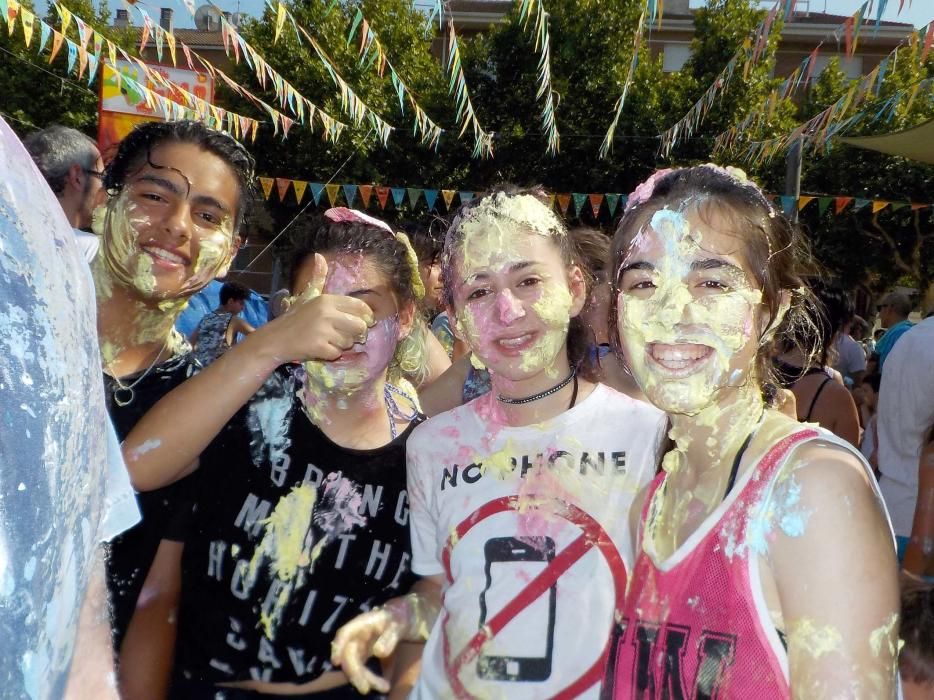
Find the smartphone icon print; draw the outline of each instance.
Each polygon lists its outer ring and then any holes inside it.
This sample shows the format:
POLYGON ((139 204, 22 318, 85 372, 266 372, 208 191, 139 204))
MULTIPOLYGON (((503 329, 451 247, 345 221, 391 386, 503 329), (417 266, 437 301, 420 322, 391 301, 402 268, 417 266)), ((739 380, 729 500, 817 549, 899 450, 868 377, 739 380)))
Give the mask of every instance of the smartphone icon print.
MULTIPOLYGON (((503 681, 543 681, 551 677, 557 586, 553 585, 523 610, 498 633, 478 658, 477 674, 480 678, 503 681)), ((480 596, 480 626, 500 612, 505 606, 521 594, 528 584, 555 558, 555 545, 553 540, 545 535, 518 539, 511 537, 492 538, 484 546, 486 585, 480 596)))

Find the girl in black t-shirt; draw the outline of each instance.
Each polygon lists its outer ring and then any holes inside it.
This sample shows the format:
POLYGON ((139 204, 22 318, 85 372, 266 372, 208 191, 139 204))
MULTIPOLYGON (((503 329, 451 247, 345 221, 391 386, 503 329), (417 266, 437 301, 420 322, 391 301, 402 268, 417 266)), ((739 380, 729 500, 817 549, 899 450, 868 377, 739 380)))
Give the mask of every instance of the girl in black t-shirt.
POLYGON ((404 442, 419 417, 414 392, 406 391, 402 374, 418 372, 422 355, 419 340, 411 335, 420 288, 416 259, 405 237, 362 212, 330 208, 298 247, 291 270, 292 307, 165 398, 132 430, 123 450, 137 488, 156 489, 193 472, 200 454, 201 477, 194 519, 185 545, 174 698, 212 697, 222 689, 225 697, 300 694, 328 698, 357 696, 341 671, 334 671, 329 662, 332 633, 353 616, 406 591, 411 583, 404 442))

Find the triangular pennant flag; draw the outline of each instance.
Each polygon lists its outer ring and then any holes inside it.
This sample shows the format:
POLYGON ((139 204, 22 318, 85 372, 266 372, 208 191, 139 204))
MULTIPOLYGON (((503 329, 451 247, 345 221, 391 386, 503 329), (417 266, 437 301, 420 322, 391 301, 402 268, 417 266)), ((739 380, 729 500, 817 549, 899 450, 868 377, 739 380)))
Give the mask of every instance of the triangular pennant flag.
POLYGON ((416 188, 407 188, 407 192, 409 203, 412 208, 416 208, 417 204, 423 190, 416 188))
POLYGON ((829 207, 833 200, 833 197, 820 197, 818 201, 819 211, 819 216, 823 216, 829 207))
POLYGON ((318 205, 323 191, 324 191, 324 185, 320 183, 311 182, 309 186, 310 186, 312 193, 313 199, 316 205, 318 205))
POLYGON ((625 208, 627 204, 629 195, 621 195, 620 198, 620 206, 625 212, 625 208))
POLYGON ((555 196, 561 212, 563 215, 567 212, 571 199, 571 194, 557 194, 555 196))
POLYGON ((797 202, 795 196, 781 196, 780 198, 783 211, 787 214, 791 214, 795 210, 797 202))
POLYGON ((88 61, 88 53, 86 49, 79 46, 78 50, 79 56, 79 65, 78 78, 80 79, 83 75, 87 67, 88 61))
POLYGON ((843 196, 834 198, 835 204, 835 213, 839 214, 853 201, 853 197, 841 197, 843 196))
POLYGON ((352 208, 354 201, 356 197, 357 186, 353 184, 343 184, 342 187, 345 199, 348 207, 352 208))
POLYGON ((455 194, 455 190, 441 190, 441 194, 444 201, 446 209, 450 209, 453 198, 455 194))
POLYGON ((56 2, 55 5, 56 9, 61 21, 61 26, 62 34, 64 34, 67 30, 71 20, 71 11, 56 2))
POLYGON ((906 207, 910 204, 907 202, 893 202, 891 205, 891 209, 893 212, 906 207))
POLYGON ((53 30, 53 40, 52 47, 49 58, 49 64, 51 64, 55 58, 60 48, 64 38, 63 35, 56 30, 53 30))
POLYGON ((438 190, 426 189, 424 193, 425 198, 429 211, 433 210, 438 196, 438 190))
POLYGON ((809 203, 816 198, 813 196, 799 196, 797 207, 799 211, 803 210, 809 203))
POLYGON ((405 196, 405 188, 391 188, 391 192, 395 206, 397 209, 401 207, 403 200, 405 196))
POLYGON ((373 185, 359 185, 358 190, 364 209, 369 208, 372 195, 373 191, 373 185))
POLYGON ((21 20, 26 46, 29 47, 30 45, 34 29, 35 15, 25 8, 22 8, 21 15, 21 20))
POLYGON ((891 202, 884 200, 874 200, 872 204, 872 212, 877 213, 881 211, 887 207, 891 202))
POLYGON ((67 71, 69 74, 73 71, 78 55, 78 45, 66 38, 68 52, 67 63, 67 71))
POLYGON ((927 208, 930 204, 920 203, 910 203, 911 211, 917 211, 921 209, 927 208))
POLYGON ((599 219, 600 211, 604 195, 597 193, 595 194, 590 194, 588 197, 591 206, 591 210, 595 219, 599 219))
POLYGON ((340 190, 340 184, 325 184, 325 190, 327 194, 329 203, 333 207, 334 205, 340 190))
POLYGON ((862 199, 856 198, 854 201, 854 211, 858 211, 870 204, 871 200, 866 199, 862 199))
POLYGON ((8 35, 12 37, 15 27, 15 21, 21 8, 20 3, 16 0, 8 0, 6 12, 4 13, 3 18, 8 24, 8 35))
POLYGON ((616 212, 620 197, 620 194, 611 193, 607 193, 605 197, 609 211, 610 216, 613 217, 616 212))
POLYGON ((46 23, 40 21, 40 44, 38 49, 38 53, 42 53, 51 35, 51 27, 46 23))
POLYGON ((297 180, 293 180, 293 188, 295 192, 297 203, 300 204, 302 200, 307 187, 308 183, 307 181, 297 180))
POLYGON ((550 209, 553 209, 555 204, 556 199, 556 195, 554 193, 550 193, 548 196, 548 204, 550 209))
POLYGON ((269 199, 273 186, 274 182, 273 178, 258 177, 265 198, 269 199))
POLYGON ((98 57, 92 54, 88 54, 88 63, 89 67, 88 76, 88 85, 90 85, 93 81, 97 71, 99 63, 98 57))
POLYGON ((287 195, 291 180, 286 178, 276 178, 275 181, 279 197, 280 202, 284 202, 287 195))
POLYGON ((390 188, 383 186, 379 186, 375 188, 376 192, 377 199, 379 203, 381 209, 385 209, 388 199, 390 192, 390 188))
POLYGON ((573 193, 572 195, 574 203, 574 208, 578 216, 580 216, 582 209, 584 204, 587 199, 587 194, 583 193, 573 193))
POLYGON ((470 201, 474 198, 474 193, 469 191, 459 191, 458 193, 459 199, 462 205, 470 201))

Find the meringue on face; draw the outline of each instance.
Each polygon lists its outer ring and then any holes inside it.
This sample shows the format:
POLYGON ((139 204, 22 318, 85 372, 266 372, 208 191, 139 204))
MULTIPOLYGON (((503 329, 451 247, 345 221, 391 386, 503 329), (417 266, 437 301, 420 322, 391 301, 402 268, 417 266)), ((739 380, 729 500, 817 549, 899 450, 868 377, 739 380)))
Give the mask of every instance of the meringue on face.
POLYGON ((492 373, 513 381, 519 381, 544 371, 551 372, 566 342, 570 318, 579 313, 583 303, 583 284, 569 283, 568 270, 555 243, 548 236, 516 228, 505 231, 493 228, 474 232, 466 239, 456 259, 454 299, 456 329, 469 345, 473 353, 492 373))
POLYGON ((227 271, 235 248, 234 219, 239 201, 238 183, 234 172, 225 161, 193 144, 166 142, 153 148, 146 162, 129 175, 121 192, 95 213, 95 229, 102 237, 101 257, 108 275, 146 299, 185 299, 227 271))
POLYGON ((710 211, 702 218, 695 207, 685 211, 664 208, 655 212, 651 219, 633 239, 619 270, 618 324, 621 345, 634 376, 647 398, 665 412, 693 415, 717 401, 720 390, 741 385, 751 378, 758 348, 757 330, 762 296, 740 253, 740 239, 724 231, 731 230, 719 211, 710 211))

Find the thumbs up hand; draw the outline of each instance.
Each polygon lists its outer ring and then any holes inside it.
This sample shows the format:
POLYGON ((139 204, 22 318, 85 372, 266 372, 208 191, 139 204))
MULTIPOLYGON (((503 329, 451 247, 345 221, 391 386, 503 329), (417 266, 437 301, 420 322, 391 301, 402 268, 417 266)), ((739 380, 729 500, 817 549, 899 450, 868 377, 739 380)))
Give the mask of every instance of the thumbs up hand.
POLYGON ((334 360, 356 343, 365 342, 367 329, 374 324, 373 312, 367 304, 358 299, 347 296, 325 294, 324 289, 328 272, 327 260, 321 255, 315 254, 312 279, 305 288, 292 302, 287 312, 267 325, 266 341, 279 363, 315 360, 334 360))

